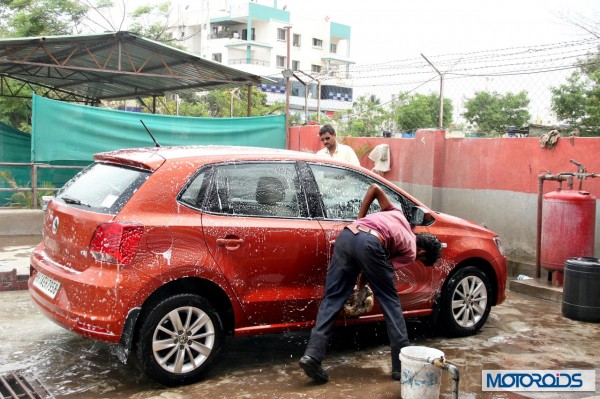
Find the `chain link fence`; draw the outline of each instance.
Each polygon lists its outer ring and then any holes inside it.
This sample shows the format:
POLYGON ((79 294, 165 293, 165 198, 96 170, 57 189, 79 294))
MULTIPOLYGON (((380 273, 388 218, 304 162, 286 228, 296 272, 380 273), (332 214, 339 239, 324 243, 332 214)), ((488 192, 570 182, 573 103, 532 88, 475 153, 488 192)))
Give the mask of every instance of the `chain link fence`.
MULTIPOLYGON (((345 69, 331 69, 317 73, 303 72, 308 94, 307 98, 302 98, 305 92, 301 89, 295 95, 300 97, 295 112, 300 122, 304 122, 304 113, 308 113, 308 122, 318 119, 320 124, 332 121, 342 135, 371 136, 389 135, 410 137, 419 128, 445 128, 448 134, 486 136, 539 134, 550 129, 558 129, 568 134, 583 117, 566 120, 558 115, 553 107, 553 90, 560 90, 574 100, 581 99, 580 107, 595 96, 598 101, 598 80, 582 79, 577 85, 568 82, 571 75, 586 68, 599 70, 598 55, 600 38, 593 37, 582 40, 529 47, 522 47, 440 55, 421 54, 418 58, 399 60, 375 64, 354 64, 345 69), (316 88, 334 84, 353 87, 352 102, 336 112, 328 112, 326 116, 316 116, 317 109, 326 110, 322 99, 318 105, 316 88), (441 108, 440 93, 444 100, 441 108)), ((592 108, 593 120, 600 120, 600 108, 592 108)), ((286 101, 283 93, 280 101, 286 101)))

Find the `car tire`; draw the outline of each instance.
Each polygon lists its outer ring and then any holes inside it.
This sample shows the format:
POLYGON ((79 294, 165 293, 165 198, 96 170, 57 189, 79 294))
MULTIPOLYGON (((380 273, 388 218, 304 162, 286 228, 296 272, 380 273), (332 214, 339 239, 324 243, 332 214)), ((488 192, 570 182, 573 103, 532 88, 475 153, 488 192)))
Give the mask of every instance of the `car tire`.
POLYGON ((150 310, 141 321, 138 337, 134 347, 136 359, 140 367, 148 377, 166 386, 173 386, 194 383, 201 379, 220 349, 224 333, 222 324, 219 315, 206 299, 193 294, 180 294, 163 300, 150 310))
POLYGON ((466 336, 474 334, 479 331, 486 321, 489 315, 492 301, 491 298, 492 291, 491 284, 487 275, 479 269, 473 266, 469 266, 459 270, 458 272, 451 276, 444 288, 441 296, 439 320, 443 333, 452 336, 466 336))

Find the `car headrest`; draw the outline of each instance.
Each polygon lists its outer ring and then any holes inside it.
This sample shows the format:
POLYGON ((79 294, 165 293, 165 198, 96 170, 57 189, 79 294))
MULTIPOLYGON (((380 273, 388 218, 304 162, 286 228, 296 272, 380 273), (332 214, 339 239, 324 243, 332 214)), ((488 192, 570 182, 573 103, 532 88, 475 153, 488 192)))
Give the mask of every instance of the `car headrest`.
POLYGON ((273 177, 266 177, 264 176, 259 178, 256 191, 256 199, 258 203, 272 205, 283 200, 285 197, 285 190, 283 182, 277 178, 273 177))

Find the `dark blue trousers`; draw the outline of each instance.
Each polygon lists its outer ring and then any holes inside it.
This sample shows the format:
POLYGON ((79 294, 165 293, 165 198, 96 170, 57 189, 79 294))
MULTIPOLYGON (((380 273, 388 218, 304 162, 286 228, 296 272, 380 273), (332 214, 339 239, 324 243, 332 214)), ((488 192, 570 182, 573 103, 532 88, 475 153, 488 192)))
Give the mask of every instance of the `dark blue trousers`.
POLYGON ((399 356, 401 348, 409 345, 406 327, 398 294, 394 282, 394 271, 392 266, 388 263, 385 250, 377 238, 371 234, 360 232, 355 235, 348 229, 344 229, 337 238, 335 243, 333 257, 328 269, 326 280, 325 294, 319 308, 315 327, 312 329, 305 353, 321 363, 323 359, 337 318, 347 299, 353 291, 358 275, 362 271, 382 309, 390 342, 393 371, 400 371, 400 363, 399 356))

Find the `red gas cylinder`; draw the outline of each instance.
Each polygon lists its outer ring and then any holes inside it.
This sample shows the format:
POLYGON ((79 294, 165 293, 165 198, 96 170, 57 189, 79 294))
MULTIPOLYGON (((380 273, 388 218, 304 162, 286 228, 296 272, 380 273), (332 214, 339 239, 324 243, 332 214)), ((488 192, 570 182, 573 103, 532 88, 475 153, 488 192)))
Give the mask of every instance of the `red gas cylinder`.
POLYGON ((594 251, 595 227, 596 200, 589 192, 573 190, 558 190, 544 195, 543 203, 540 264, 543 268, 552 272, 556 271, 558 274, 553 273, 553 283, 562 284, 563 271, 565 262, 572 257, 593 257, 594 251))

